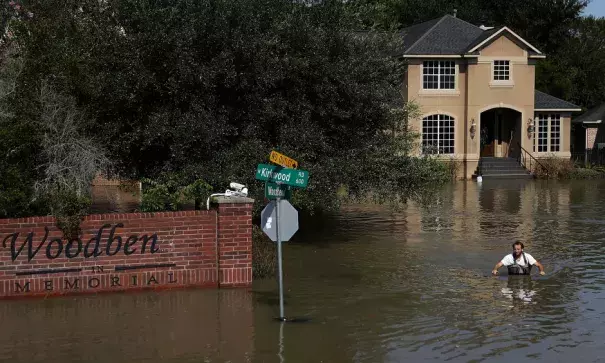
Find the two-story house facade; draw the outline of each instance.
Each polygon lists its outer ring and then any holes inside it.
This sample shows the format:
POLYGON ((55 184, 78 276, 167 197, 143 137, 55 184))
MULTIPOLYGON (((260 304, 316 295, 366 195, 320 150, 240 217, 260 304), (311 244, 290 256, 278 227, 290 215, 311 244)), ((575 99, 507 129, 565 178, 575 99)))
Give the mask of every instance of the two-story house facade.
POLYGON ((409 127, 420 133, 418 154, 429 153, 436 154, 441 158, 454 159, 462 162, 464 179, 473 178, 481 157, 512 158, 520 156, 540 158, 551 157, 570 158, 571 113, 581 111, 580 107, 546 94, 535 89, 535 63, 546 57, 542 52, 507 27, 491 28, 477 26, 450 15, 412 26, 402 31, 404 44, 403 56, 408 62, 403 91, 404 101, 415 101, 420 107, 422 116, 415 120, 409 120, 409 127))

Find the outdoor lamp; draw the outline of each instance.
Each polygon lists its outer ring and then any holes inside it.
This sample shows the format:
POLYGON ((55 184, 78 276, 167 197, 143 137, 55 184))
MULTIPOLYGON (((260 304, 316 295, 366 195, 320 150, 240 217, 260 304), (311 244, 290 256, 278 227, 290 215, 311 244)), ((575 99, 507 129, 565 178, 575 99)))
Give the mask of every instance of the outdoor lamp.
POLYGON ((474 119, 474 117, 471 121, 470 132, 471 138, 474 139, 476 131, 476 123, 474 119))
POLYGON ((531 137, 531 136, 534 131, 534 122, 532 118, 529 118, 528 121, 528 126, 527 130, 528 132, 528 136, 531 137))

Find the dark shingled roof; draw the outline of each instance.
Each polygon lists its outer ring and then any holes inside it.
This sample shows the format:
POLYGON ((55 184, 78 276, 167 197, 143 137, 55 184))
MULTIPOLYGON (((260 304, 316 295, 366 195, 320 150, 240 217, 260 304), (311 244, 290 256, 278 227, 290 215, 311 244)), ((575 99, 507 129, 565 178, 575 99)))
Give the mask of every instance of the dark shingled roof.
MULTIPOLYGON (((458 55, 467 54, 471 49, 506 27, 486 28, 482 28, 453 16, 448 14, 442 17, 411 26, 402 30, 401 34, 403 37, 405 55, 458 55)), ((527 50, 533 55, 539 54, 532 49, 527 50)))
POLYGON ((535 102, 534 109, 554 109, 577 110, 581 110, 581 107, 566 101, 560 99, 537 90, 535 90, 535 102))
POLYGON ((409 27, 402 30, 401 33, 403 37, 404 48, 404 52, 407 52, 411 46, 418 41, 421 37, 441 20, 441 18, 438 18, 409 27))
POLYGON ((600 105, 591 109, 590 109, 583 114, 572 120, 572 124, 573 123, 592 122, 601 120, 602 121, 605 117, 605 103, 604 103, 600 105))
POLYGON ((466 50, 468 51, 475 47, 502 29, 502 27, 498 28, 495 28, 486 30, 482 30, 482 34, 478 37, 470 44, 466 50))
POLYGON ((484 30, 472 24, 450 15, 445 15, 443 17, 412 26, 403 30, 404 40, 405 54, 464 54, 474 42, 479 37, 484 34, 484 30))

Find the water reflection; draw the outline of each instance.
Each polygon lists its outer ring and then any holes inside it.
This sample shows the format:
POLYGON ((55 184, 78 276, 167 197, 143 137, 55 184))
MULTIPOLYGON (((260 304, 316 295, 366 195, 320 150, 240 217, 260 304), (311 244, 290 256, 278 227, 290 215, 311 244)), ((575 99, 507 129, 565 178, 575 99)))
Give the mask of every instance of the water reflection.
POLYGON ((516 302, 519 302, 523 304, 536 303, 532 298, 536 295, 536 291, 532 289, 532 282, 531 277, 522 277, 508 276, 508 282, 507 286, 501 289, 502 296, 514 303, 510 307, 514 307, 516 302))
POLYGON ((250 293, 242 290, 210 291, 189 290, 172 292, 120 294, 41 300, 11 301, 3 302, 0 306, 3 327, 0 331, 0 360, 14 362, 96 362, 141 361, 186 362, 213 361, 218 357, 227 361, 242 362, 249 361, 253 348, 254 327, 250 293))
POLYGON ((201 361, 266 362, 378 362, 427 361, 476 362, 597 360, 604 355, 605 321, 605 204, 605 183, 599 181, 547 182, 531 181, 515 182, 456 183, 445 187, 430 206, 411 203, 400 212, 374 206, 346 206, 339 215, 322 216, 320 221, 303 217, 294 239, 284 245, 285 315, 312 317, 309 323, 284 325, 273 320, 279 313, 277 283, 272 279, 255 282, 252 293, 240 290, 126 295, 28 302, 0 302, 4 330, 0 334, 0 357, 11 362, 124 361, 175 362, 201 361), (490 276, 491 269, 511 248, 512 241, 523 240, 527 251, 546 266, 547 276, 517 276, 490 276))

